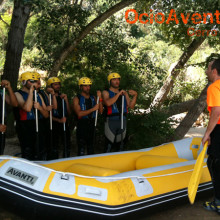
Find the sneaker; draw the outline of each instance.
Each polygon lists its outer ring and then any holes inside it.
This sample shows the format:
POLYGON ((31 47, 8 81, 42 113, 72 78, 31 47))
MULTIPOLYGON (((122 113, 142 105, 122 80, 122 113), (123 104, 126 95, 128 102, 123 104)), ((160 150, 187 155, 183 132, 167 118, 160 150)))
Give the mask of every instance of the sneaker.
POLYGON ((216 201, 211 201, 213 202, 205 202, 203 205, 203 207, 207 210, 211 211, 215 211, 219 213, 217 214, 220 214, 220 205, 218 205, 214 202, 216 201))

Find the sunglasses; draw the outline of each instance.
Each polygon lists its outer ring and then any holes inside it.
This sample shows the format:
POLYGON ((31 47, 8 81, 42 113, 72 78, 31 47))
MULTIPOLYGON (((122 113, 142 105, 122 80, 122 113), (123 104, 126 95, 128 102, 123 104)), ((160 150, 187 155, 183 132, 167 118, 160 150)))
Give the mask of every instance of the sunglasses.
POLYGON ((28 80, 29 82, 34 83, 38 82, 38 80, 28 80))

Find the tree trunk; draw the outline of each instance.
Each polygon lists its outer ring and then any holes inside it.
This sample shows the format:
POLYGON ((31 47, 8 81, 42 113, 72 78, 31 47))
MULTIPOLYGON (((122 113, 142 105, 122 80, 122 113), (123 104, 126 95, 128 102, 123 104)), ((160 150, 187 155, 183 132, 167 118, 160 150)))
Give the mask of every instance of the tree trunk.
POLYGON ((112 15, 117 12, 133 3, 137 2, 139 0, 124 0, 122 1, 111 8, 96 18, 85 27, 79 34, 77 38, 73 40, 71 45, 68 47, 63 49, 60 55, 55 61, 51 71, 50 72, 49 76, 57 76, 61 66, 65 60, 79 43, 96 27, 102 23, 106 20, 112 15))
POLYGON ((168 107, 169 108, 161 109, 161 112, 166 114, 168 117, 178 114, 186 112, 188 112, 190 109, 194 104, 194 103, 198 101, 198 99, 193 99, 195 100, 191 100, 180 103, 174 104, 168 107))
MULTIPOLYGON (((6 0, 0 0, 0 7, 4 2, 6 0)), ((0 9, 2 9, 1 6, 0 9)))
POLYGON ((151 105, 151 107, 159 107, 159 109, 167 97, 168 94, 173 85, 175 80, 179 74, 181 70, 189 59, 202 43, 204 42, 205 38, 196 38, 198 39, 194 39, 191 44, 190 44, 186 50, 181 56, 177 64, 176 65, 172 70, 170 74, 167 78, 163 85, 160 89, 158 93, 156 95, 151 105))
POLYGON ((15 90, 17 86, 17 82, 19 71, 22 55, 24 44, 24 38, 25 32, 31 9, 31 5, 27 4, 28 5, 24 5, 22 0, 15 0, 14 2, 14 6, 12 18, 10 28, 8 35, 8 42, 6 48, 6 60, 4 65, 4 69, 3 78, 9 80, 11 83, 13 89, 15 90))
POLYGON ((200 96, 195 102, 190 109, 185 117, 181 122, 178 127, 177 127, 173 136, 173 140, 178 140, 183 138, 188 131, 192 126, 202 112, 203 112, 207 105, 206 103, 207 91, 209 85, 208 83, 201 93, 200 96))

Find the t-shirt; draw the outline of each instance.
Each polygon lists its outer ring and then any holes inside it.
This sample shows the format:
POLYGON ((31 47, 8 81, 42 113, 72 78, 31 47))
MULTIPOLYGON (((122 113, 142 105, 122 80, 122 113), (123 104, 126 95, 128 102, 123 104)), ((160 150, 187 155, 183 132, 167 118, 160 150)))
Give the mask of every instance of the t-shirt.
MULTIPOLYGON (((210 114, 211 114, 211 109, 212 107, 216 107, 219 106, 220 108, 220 80, 217 80, 209 86, 207 92, 207 106, 208 106, 207 108, 210 114)), ((220 124, 220 117, 217 123, 218 124, 220 124)))

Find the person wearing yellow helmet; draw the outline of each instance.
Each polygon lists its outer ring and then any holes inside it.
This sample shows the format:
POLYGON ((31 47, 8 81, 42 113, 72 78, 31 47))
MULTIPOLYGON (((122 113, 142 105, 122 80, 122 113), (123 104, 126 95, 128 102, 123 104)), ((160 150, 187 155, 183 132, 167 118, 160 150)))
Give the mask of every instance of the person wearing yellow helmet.
POLYGON ((57 109, 52 109, 53 119, 53 150, 52 148, 49 157, 49 159, 55 159, 59 157, 59 148, 63 148, 60 145, 62 144, 60 143, 64 143, 63 150, 63 157, 69 157, 70 155, 70 144, 71 146, 70 139, 70 133, 68 116, 70 116, 71 112, 67 95, 63 93, 60 92, 61 88, 61 82, 59 78, 57 77, 50 77, 47 82, 48 89, 51 89, 50 88, 54 90, 57 104, 57 109), (65 125, 65 133, 64 130, 64 123, 65 125), (64 107, 63 105, 64 102, 64 107))
POLYGON ((91 87, 92 83, 91 79, 87 77, 83 77, 79 79, 78 83, 80 90, 80 94, 77 95, 73 100, 73 109, 78 118, 77 123, 77 131, 76 131, 78 150, 78 155, 80 156, 85 155, 87 149, 87 154, 94 154, 93 138, 94 140, 95 124, 96 110, 100 110, 99 111, 101 114, 103 110, 102 102, 101 91, 97 91, 97 97, 99 97, 99 104, 95 104, 97 103, 97 99, 94 95, 90 94, 91 87))
POLYGON ((119 89, 120 85, 121 76, 117 73, 112 73, 108 75, 107 79, 109 83, 110 86, 108 90, 104 90, 102 94, 103 96, 103 102, 105 109, 106 117, 105 128, 106 146, 105 152, 110 152, 114 147, 116 151, 123 150, 123 141, 126 135, 126 115, 128 111, 128 107, 129 108, 133 109, 136 103, 137 96, 137 92, 133 90, 130 90, 127 92, 124 90, 119 89), (129 95, 133 97, 134 98, 130 99, 129 95), (122 130, 121 125, 123 125, 123 129, 122 130), (122 99, 123 95, 125 97, 122 99), (122 103, 123 99, 125 101, 122 103), (123 119, 122 117, 123 114, 123 119), (121 142, 121 147, 120 145, 121 142))
POLYGON ((61 83, 60 79, 57 77, 50 77, 47 82, 47 85, 50 86, 51 86, 51 84, 57 83, 61 83))
POLYGON ((20 80, 23 86, 21 89, 14 93, 18 101, 18 107, 15 111, 16 129, 21 146, 22 156, 23 157, 30 160, 39 159, 44 160, 46 152, 45 148, 45 144, 43 132, 44 128, 43 122, 43 118, 47 118, 49 115, 45 104, 41 95, 36 92, 36 98, 34 91, 39 88, 38 79, 39 81, 39 76, 34 72, 25 72, 21 74, 20 80), (36 152, 36 144, 38 143, 37 136, 39 137, 39 152, 36 152), (39 131, 39 135, 36 136, 36 132, 38 132, 36 129, 38 123, 39 131), (38 113, 38 118, 36 115, 36 110, 38 113))
POLYGON ((48 111, 51 111, 53 109, 57 109, 57 103, 55 95, 54 89, 50 88, 51 87, 46 88, 46 90, 41 89, 41 81, 40 77, 41 78, 40 74, 36 72, 35 75, 36 73, 36 78, 38 79, 37 83, 37 87, 36 88, 38 92, 42 97, 46 105, 48 111), (51 94, 52 98, 52 105, 48 104, 50 103, 49 98, 49 94, 51 94))

